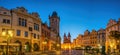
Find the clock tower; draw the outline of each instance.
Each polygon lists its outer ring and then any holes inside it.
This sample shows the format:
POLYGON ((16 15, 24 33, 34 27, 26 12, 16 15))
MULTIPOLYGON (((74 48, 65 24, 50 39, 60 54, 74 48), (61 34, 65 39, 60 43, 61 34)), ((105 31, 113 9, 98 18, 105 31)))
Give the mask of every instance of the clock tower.
POLYGON ((49 17, 50 25, 51 31, 55 32, 59 37, 59 28, 60 16, 59 18, 56 11, 53 11, 52 15, 50 16, 49 17))

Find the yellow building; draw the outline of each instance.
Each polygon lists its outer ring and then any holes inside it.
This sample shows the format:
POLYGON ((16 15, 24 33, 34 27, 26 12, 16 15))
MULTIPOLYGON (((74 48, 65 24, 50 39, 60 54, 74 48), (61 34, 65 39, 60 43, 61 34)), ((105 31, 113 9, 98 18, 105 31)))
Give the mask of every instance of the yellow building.
POLYGON ((92 32, 90 34, 90 42, 89 46, 93 46, 91 47, 96 48, 98 47, 98 44, 97 39, 98 41, 97 36, 98 38, 97 31, 96 30, 92 30, 92 32))
MULTIPOLYGON (((60 49, 61 45, 61 39, 59 33, 59 25, 60 19, 57 14, 58 13, 54 11, 52 15, 48 17, 50 22, 50 26, 44 25, 42 25, 42 22, 40 17, 38 13, 35 12, 29 13, 27 11, 24 7, 18 7, 14 9, 9 10, 3 7, 0 7, 0 47, 2 46, 6 46, 7 44, 6 45, 8 37, 10 37, 9 40, 10 38, 9 43, 11 45, 15 45, 15 46, 17 50, 17 51, 24 52, 31 52, 31 51, 33 52, 43 50, 43 47, 44 49, 46 45, 46 49, 48 47, 47 51, 48 50, 51 50, 56 49, 54 50, 60 49), (13 30, 12 31, 9 35, 9 30, 13 30)), ((5 48, 3 47, 1 48, 0 49, 1 49, 5 48)))
MULTIPOLYGON (((2 7, 0 7, 0 34, 5 30, 12 29, 13 31, 13 35, 10 39, 10 43, 17 43, 21 46, 19 46, 19 51, 26 52, 34 51, 38 51, 40 50, 40 46, 41 42, 40 44, 41 29, 41 21, 38 14, 39 13, 33 12, 31 14, 27 12, 27 10, 23 7, 18 7, 14 9, 10 10, 6 9, 2 7)), ((3 40, 5 39, 1 37, 3 37, 2 35, 0 38, 1 39, 0 42, 1 43, 5 42, 7 40, 3 40)))
POLYGON ((76 41, 76 39, 73 39, 72 46, 72 48, 75 48, 77 46, 76 41))
POLYGON ((77 39, 73 41, 76 42, 75 47, 83 47, 83 43, 84 45, 83 40, 83 35, 79 34, 77 38, 75 38, 77 39))

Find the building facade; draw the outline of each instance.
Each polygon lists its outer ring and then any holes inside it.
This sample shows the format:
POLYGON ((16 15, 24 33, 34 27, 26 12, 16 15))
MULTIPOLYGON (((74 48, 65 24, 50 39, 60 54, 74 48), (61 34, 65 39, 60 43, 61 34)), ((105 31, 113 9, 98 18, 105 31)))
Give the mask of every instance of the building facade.
POLYGON ((103 54, 105 52, 105 48, 106 38, 106 33, 105 29, 100 28, 102 29, 98 30, 98 36, 97 34, 98 38, 97 36, 98 40, 97 39, 98 42, 98 47, 102 52, 103 54))
POLYGON ((60 49, 61 43, 61 39, 59 33, 59 28, 60 16, 59 18, 56 11, 54 11, 51 16, 49 14, 49 23, 50 21, 49 25, 50 23, 49 27, 47 23, 42 23, 42 44, 43 42, 42 46, 43 44, 43 49, 41 50, 56 50, 60 49))
POLYGON ((5 44, 7 40, 7 38, 6 37, 11 36, 11 39, 10 37, 9 44, 14 45, 18 46, 17 47, 16 49, 22 52, 31 52, 43 50, 50 50, 58 47, 51 47, 53 43, 60 48, 61 39, 59 33, 60 33, 59 30, 59 25, 60 19, 57 14, 58 13, 54 12, 53 13, 50 17, 49 15, 50 24, 50 28, 46 23, 42 23, 41 19, 38 13, 36 12, 28 13, 28 11, 23 7, 18 7, 14 9, 9 10, 3 7, 0 7, 0 47, 2 46, 2 50, 4 48, 3 46, 6 46, 6 44, 5 44), (8 32, 4 33, 4 31, 9 31, 7 30, 12 30, 13 32, 12 31, 13 35, 12 36, 11 35, 7 35, 10 33, 8 32), (8 36, 3 36, 4 34, 8 36), (12 43, 14 44, 11 44, 12 43))
MULTIPOLYGON (((19 47, 20 49, 19 50, 24 52, 28 51, 26 52, 35 51, 41 50, 40 49, 40 43, 41 29, 41 21, 39 17, 38 13, 32 12, 34 13, 29 14, 25 8, 23 7, 17 7, 16 9, 8 10, 2 7, 0 8, 1 14, 1 23, 0 21, 1 25, 0 23, 1 28, 0 26, 1 32, 0 30, 1 34, 4 30, 13 29, 14 33, 12 34, 14 34, 12 38, 10 40, 11 43, 19 43, 20 47, 19 47)), ((5 41, 1 41, 1 43, 3 42, 5 41)))
POLYGON ((83 47, 84 43, 83 45, 83 35, 81 34, 79 34, 77 38, 73 40, 73 44, 72 42, 73 47, 71 48, 83 47))
POLYGON ((80 33, 73 43, 74 45, 75 43, 75 47, 74 48, 78 47, 83 48, 83 49, 87 47, 94 48, 102 48, 102 46, 105 46, 105 30, 103 29, 101 29, 97 31, 96 30, 92 30, 91 32, 87 30, 84 32, 84 35, 80 35, 80 33))
POLYGON ((48 23, 42 23, 42 37, 41 35, 42 40, 41 38, 42 43, 42 47, 43 49, 41 50, 49 50, 49 48, 50 42, 49 44, 50 38, 50 29, 47 24, 48 23))
POLYGON ((120 40, 115 40, 114 38, 110 38, 110 32, 112 31, 116 31, 120 32, 120 19, 119 17, 118 21, 114 20, 115 19, 110 19, 107 25, 106 30, 106 45, 105 43, 106 47, 106 52, 113 52, 118 49, 119 51, 120 49, 120 48, 119 44, 118 44, 120 40))

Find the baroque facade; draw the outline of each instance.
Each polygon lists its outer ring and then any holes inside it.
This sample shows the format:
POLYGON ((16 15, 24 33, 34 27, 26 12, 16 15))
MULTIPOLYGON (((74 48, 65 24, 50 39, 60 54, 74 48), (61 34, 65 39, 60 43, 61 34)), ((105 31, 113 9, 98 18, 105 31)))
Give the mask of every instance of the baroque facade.
MULTIPOLYGON (((20 45, 19 50, 22 51, 27 51, 27 52, 31 51, 35 51, 40 50, 40 42, 41 28, 41 21, 38 14, 34 12, 30 14, 29 14, 25 8, 23 7, 17 7, 16 9, 8 10, 2 7, 0 7, 1 14, 0 19, 1 19, 0 30, 1 28, 0 32, 2 33, 4 30, 13 29, 14 34, 10 41, 12 43, 19 43, 20 45)), ((2 40, 1 43, 5 41, 6 40, 2 40)), ((4 39, 3 37, 2 39, 4 39)))
MULTIPOLYGON (((61 38, 60 40, 59 29, 59 24, 60 20, 59 20, 60 18, 58 17, 56 12, 53 12, 52 16, 49 16, 50 23, 50 27, 48 26, 44 23, 42 23, 41 19, 38 13, 36 12, 28 13, 28 11, 23 7, 18 7, 14 9, 9 10, 3 7, 0 7, 0 35, 1 33, 0 41, 1 45, 0 46, 3 50, 4 47, 2 46, 6 46, 5 42, 7 41, 5 37, 4 39, 5 36, 2 36, 2 34, 4 31, 11 30, 13 31, 13 35, 10 39, 9 42, 12 46, 13 45, 17 46, 16 50, 17 49, 20 51, 25 52, 36 51, 43 50, 43 44, 44 46, 48 46, 53 44, 51 43, 55 42, 56 47, 57 46, 58 43, 60 47, 60 42, 61 38), (45 41, 49 41, 46 44, 47 45, 44 45, 45 43, 45 41), (12 43, 14 44, 11 44, 12 43)), ((51 47, 51 48, 55 48, 55 47, 51 47)), ((52 49, 48 49, 50 50, 52 49)))
POLYGON ((84 35, 79 34, 77 38, 75 39, 73 43, 74 47, 75 49, 75 47, 79 47, 84 48, 88 46, 92 48, 102 48, 102 46, 105 46, 105 29, 101 29, 97 31, 96 30, 92 30, 92 32, 91 32, 87 30, 84 32, 84 35))
POLYGON ((116 31, 120 32, 120 19, 119 17, 118 21, 114 20, 115 19, 110 19, 107 25, 106 30, 106 44, 105 42, 106 48, 106 52, 113 52, 115 50, 119 49, 118 52, 120 49, 119 41, 120 41, 120 40, 116 40, 114 38, 110 38, 110 32, 112 31, 116 31))

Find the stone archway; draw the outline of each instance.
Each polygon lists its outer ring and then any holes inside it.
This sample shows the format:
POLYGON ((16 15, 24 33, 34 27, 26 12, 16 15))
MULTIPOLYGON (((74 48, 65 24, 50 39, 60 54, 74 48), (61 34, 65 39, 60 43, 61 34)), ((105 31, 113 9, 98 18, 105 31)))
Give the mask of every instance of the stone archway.
POLYGON ((31 48, 31 46, 29 42, 26 42, 25 45, 25 50, 26 52, 30 52, 31 48))
POLYGON ((34 43, 33 47, 34 45, 34 51, 39 51, 39 45, 36 43, 34 43))
POLYGON ((22 43, 18 40, 17 40, 14 42, 19 44, 19 50, 17 51, 22 51, 22 43))

